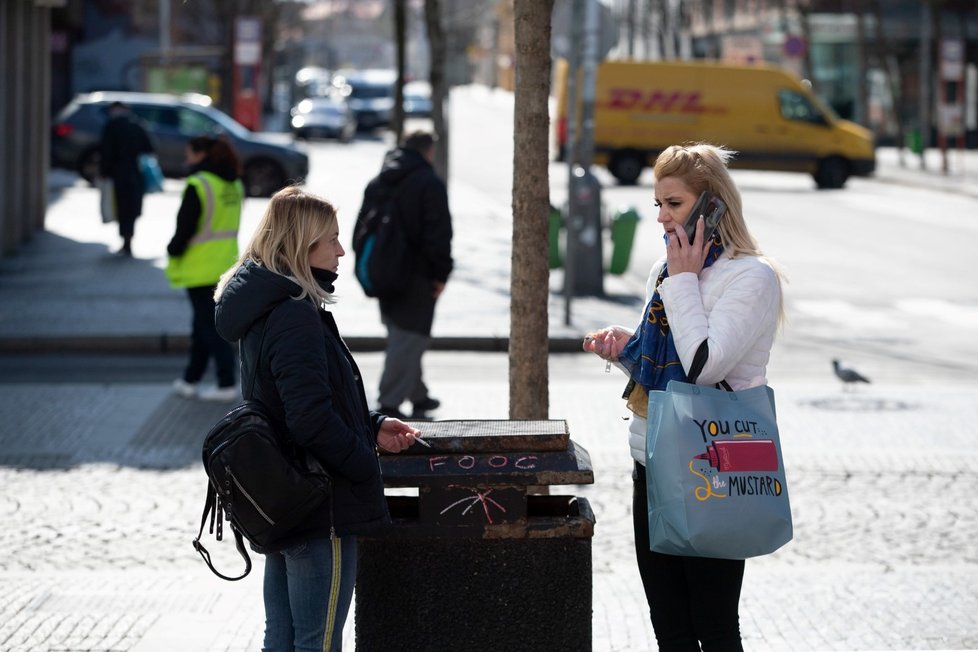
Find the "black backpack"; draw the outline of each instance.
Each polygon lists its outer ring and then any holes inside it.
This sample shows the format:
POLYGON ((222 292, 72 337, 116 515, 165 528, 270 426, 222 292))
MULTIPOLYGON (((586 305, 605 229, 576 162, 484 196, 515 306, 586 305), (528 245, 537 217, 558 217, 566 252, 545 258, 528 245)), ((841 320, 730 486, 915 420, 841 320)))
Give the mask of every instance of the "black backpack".
MULTIPOLYGON (((276 432, 263 404, 254 400, 246 400, 226 414, 207 434, 202 447, 203 466, 209 480, 199 532, 192 544, 216 576, 232 582, 247 576, 253 566, 241 538, 246 538, 259 553, 287 535, 315 509, 331 497, 331 478, 313 455, 289 442, 276 432), (229 522, 238 551, 246 563, 241 576, 229 577, 216 570, 206 549, 200 542, 205 526, 210 522, 209 532, 220 542, 223 538, 223 521, 225 516, 229 522)), ((252 396, 254 391, 254 376, 250 387, 252 396)))
POLYGON ((365 206, 359 216, 354 230, 353 245, 355 256, 355 276, 368 297, 385 298, 398 295, 406 290, 410 282, 413 265, 412 251, 402 221, 396 211, 398 200, 412 172, 393 189, 386 189, 375 200, 372 206, 365 206))

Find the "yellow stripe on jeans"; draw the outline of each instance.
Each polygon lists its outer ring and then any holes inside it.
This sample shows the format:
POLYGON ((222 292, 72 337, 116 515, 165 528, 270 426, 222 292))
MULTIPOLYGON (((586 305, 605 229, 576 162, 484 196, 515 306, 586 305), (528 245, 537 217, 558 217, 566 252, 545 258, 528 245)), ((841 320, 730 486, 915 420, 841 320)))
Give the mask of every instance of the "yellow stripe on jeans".
POLYGON ((325 630, 323 642, 322 652, 330 652, 332 645, 333 631, 335 626, 340 596, 341 570, 341 546, 340 537, 331 536, 332 554, 332 564, 331 583, 327 607, 327 614, 325 630))

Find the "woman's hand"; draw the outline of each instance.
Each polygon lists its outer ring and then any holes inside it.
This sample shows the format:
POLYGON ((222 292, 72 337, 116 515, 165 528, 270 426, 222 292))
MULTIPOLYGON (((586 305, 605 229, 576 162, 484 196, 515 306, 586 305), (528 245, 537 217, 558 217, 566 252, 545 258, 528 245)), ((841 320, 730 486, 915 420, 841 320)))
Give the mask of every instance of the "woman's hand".
POLYGON ((383 450, 390 453, 398 453, 409 447, 418 439, 420 439, 420 431, 395 418, 388 417, 382 423, 376 437, 377 446, 383 450))
POLYGON ((605 360, 617 361, 619 354, 634 333, 623 326, 610 326, 589 334, 583 340, 583 350, 594 353, 605 360))
POLYGON ((703 218, 701 215, 697 220, 694 239, 693 243, 690 243, 684 228, 678 228, 669 236, 667 246, 667 265, 670 276, 685 272, 690 272, 698 275, 702 270, 712 242, 703 242, 703 236, 705 227, 703 218))

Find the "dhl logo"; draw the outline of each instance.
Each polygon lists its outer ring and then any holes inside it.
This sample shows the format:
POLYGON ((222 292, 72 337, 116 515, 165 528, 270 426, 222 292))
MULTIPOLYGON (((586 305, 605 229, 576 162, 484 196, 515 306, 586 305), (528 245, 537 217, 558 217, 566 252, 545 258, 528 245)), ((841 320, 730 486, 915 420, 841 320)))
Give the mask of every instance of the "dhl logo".
POLYGON ((602 103, 604 108, 615 110, 641 110, 649 112, 677 113, 686 114, 725 113, 727 108, 703 105, 702 100, 702 93, 698 91, 669 90, 655 89, 646 91, 632 88, 611 88, 610 93, 610 100, 602 103))

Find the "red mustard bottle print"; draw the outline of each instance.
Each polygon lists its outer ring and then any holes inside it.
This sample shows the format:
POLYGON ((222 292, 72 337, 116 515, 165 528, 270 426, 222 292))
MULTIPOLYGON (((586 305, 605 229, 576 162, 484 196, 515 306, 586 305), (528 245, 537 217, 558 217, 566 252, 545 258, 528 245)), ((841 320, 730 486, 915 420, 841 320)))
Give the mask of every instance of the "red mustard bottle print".
POLYGON ((713 442, 708 446, 706 454, 695 455, 694 459, 700 459, 707 460, 711 466, 722 472, 777 471, 779 467, 776 447, 773 440, 766 439, 762 440, 726 440, 713 442))

